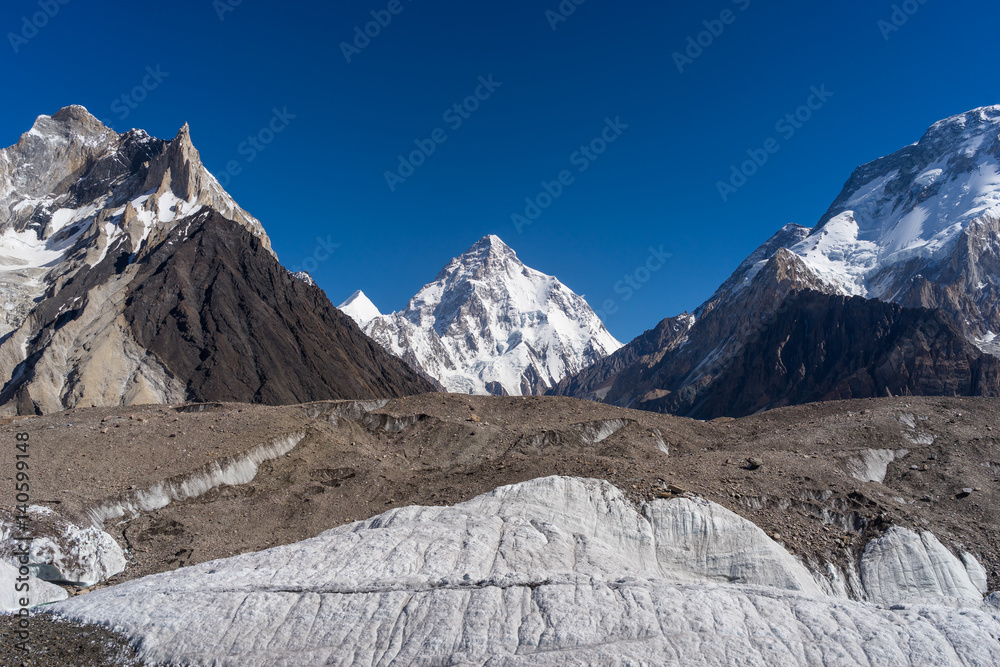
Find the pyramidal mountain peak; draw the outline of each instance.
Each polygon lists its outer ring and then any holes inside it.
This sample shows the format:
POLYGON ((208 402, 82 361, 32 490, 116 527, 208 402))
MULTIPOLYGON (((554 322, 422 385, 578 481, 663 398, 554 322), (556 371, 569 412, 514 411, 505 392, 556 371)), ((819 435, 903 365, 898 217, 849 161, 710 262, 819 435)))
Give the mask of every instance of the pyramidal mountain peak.
POLYGON ((374 304, 361 290, 357 290, 346 300, 337 307, 337 308, 352 318, 359 326, 364 327, 375 318, 383 316, 374 304))
POLYGON ((568 374, 576 372, 621 348, 585 300, 554 278, 524 265, 513 250, 496 235, 484 236, 465 252, 451 260, 430 284, 425 285, 402 311, 367 318, 378 310, 373 306, 360 307, 357 293, 341 307, 375 340, 447 391, 468 394, 527 395, 544 393, 568 374))
POLYGON ((156 139, 140 129, 116 134, 78 105, 38 118, 16 145, 0 150, 0 365, 0 371, 8 380, 0 391, 0 410, 9 413, 45 413, 78 406, 176 402, 186 400, 238 400, 277 403, 319 398, 392 396, 401 391, 424 391, 432 386, 369 340, 331 305, 316 285, 294 277, 278 263, 262 224, 238 205, 203 165, 186 122, 172 140, 156 139), (208 302, 227 294, 231 302, 208 302), (199 238, 198 251, 187 241, 199 238))
POLYGON ((467 251, 456 257, 443 268, 435 280, 444 280, 451 276, 453 280, 461 280, 488 271, 496 271, 498 267, 508 265, 518 271, 523 265, 517 257, 515 251, 511 248, 496 235, 487 235, 471 246, 467 251))
POLYGON ((515 251, 509 246, 497 235, 490 234, 482 238, 473 245, 462 257, 494 254, 498 256, 511 256, 516 257, 515 251))

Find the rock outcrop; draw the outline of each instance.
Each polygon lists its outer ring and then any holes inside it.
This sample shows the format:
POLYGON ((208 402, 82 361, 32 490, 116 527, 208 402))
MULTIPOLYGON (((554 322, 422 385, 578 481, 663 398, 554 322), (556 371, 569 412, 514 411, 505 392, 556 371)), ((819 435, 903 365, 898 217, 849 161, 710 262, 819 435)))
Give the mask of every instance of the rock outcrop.
POLYGON ((805 402, 906 395, 959 396, 1000 396, 1000 360, 974 346, 943 311, 905 308, 875 300, 827 295, 809 291, 791 294, 773 316, 706 384, 693 391, 640 397, 632 407, 685 414, 697 418, 745 415, 768 409, 805 402))

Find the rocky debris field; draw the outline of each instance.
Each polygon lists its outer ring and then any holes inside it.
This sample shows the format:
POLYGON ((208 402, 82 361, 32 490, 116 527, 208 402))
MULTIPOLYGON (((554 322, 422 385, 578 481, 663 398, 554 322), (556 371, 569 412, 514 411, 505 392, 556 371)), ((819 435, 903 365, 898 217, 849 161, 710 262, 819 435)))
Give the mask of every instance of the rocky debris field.
MULTIPOLYGON (((501 486, 553 475, 602 479, 615 484, 634 504, 662 498, 702 496, 750 520, 816 571, 826 563, 850 567, 869 541, 895 526, 933 533, 953 553, 969 552, 985 567, 991 591, 1000 581, 1000 521, 995 510, 1000 479, 998 400, 982 398, 890 398, 813 404, 776 410, 745 418, 699 421, 556 397, 509 398, 430 394, 385 402, 324 402, 285 407, 227 404, 81 409, 47 416, 18 418, 0 427, 0 440, 13 443, 16 431, 31 433, 32 501, 81 526, 102 516, 105 530, 121 545, 127 560, 125 570, 93 588, 68 587, 72 596, 151 574, 304 540, 332 528, 408 505, 444 506, 463 502, 501 486)), ((3 462, 3 506, 13 507, 13 455, 3 462)))
POLYGON ((41 613, 33 613, 31 619, 31 654, 26 658, 8 639, 14 630, 15 617, 0 614, 0 634, 5 638, 0 644, 0 664, 12 667, 156 667, 153 663, 146 662, 137 657, 135 650, 126 638, 99 625, 82 624, 41 613))
MULTIPOLYGON (((280 408, 237 404, 74 410, 50 416, 20 419, 0 428, 0 438, 12 442, 15 431, 30 432, 33 469, 33 501, 72 520, 85 523, 88 509, 123 498, 169 479, 181 480, 278 438, 304 434, 303 440, 286 454, 262 462, 249 483, 219 486, 161 508, 105 523, 129 556, 130 564, 116 581, 304 539, 335 526, 372 516, 394 506, 455 504, 503 485, 555 474, 609 480, 635 500, 687 494, 701 495, 753 521, 795 553, 816 559, 843 558, 892 524, 932 532, 951 548, 971 551, 987 568, 994 588, 1000 574, 1000 522, 995 511, 1000 474, 1000 400, 973 398, 897 398, 814 404, 777 410, 745 418, 702 422, 562 398, 540 397, 497 398, 431 394, 392 401, 374 411, 337 418, 338 401, 280 408), (861 481, 858 468, 891 451, 882 481, 861 481)), ((4 505, 11 506, 12 457, 5 463, 4 505)))

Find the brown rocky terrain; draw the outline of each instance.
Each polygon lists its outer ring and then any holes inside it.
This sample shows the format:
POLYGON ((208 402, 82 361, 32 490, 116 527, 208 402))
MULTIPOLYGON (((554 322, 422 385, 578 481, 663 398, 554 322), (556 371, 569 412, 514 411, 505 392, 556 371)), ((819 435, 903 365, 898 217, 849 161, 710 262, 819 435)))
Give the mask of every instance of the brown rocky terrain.
POLYGON ((0 644, 0 665, 15 667, 155 667, 138 658, 128 640, 105 627, 74 623, 45 614, 32 614, 30 623, 31 655, 27 658, 6 639, 14 628, 13 617, 0 614, 0 632, 5 638, 0 644))
MULTIPOLYGON (((1000 522, 995 511, 1000 480, 999 401, 985 398, 899 398, 822 403, 780 409, 744 418, 705 422, 563 398, 499 398, 431 394, 396 400, 367 414, 357 403, 323 402, 287 407, 215 404, 201 406, 80 409, 49 416, 22 418, 0 428, 0 439, 13 443, 14 432, 30 432, 34 503, 46 505, 71 520, 86 521, 88 509, 131 498, 165 479, 179 484, 218 463, 231 462, 256 445, 291 435, 305 435, 288 453, 263 462, 249 484, 227 485, 104 526, 127 549, 130 566, 109 583, 308 538, 335 526, 378 514, 392 506, 454 504, 503 485, 555 474, 608 479, 636 500, 685 493, 702 495, 755 522, 805 560, 816 565, 853 559, 868 540, 893 524, 934 532, 949 548, 968 550, 985 565, 994 589, 1000 580, 1000 522), (884 482, 862 481, 855 476, 873 450, 893 451, 884 482)), ((4 465, 3 504, 12 505, 11 463, 4 465)))

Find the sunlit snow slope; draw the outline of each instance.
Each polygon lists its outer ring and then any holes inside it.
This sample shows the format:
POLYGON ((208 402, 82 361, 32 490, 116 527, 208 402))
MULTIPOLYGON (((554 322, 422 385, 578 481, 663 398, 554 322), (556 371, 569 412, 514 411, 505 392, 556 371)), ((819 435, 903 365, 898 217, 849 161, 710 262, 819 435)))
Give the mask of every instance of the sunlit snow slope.
POLYGON ((584 299, 553 277, 525 266, 502 240, 493 235, 483 238, 462 255, 454 259, 399 312, 366 320, 368 316, 379 311, 359 292, 341 306, 378 342, 449 392, 504 395, 526 395, 543 393, 563 378, 611 354, 621 347, 584 299))

